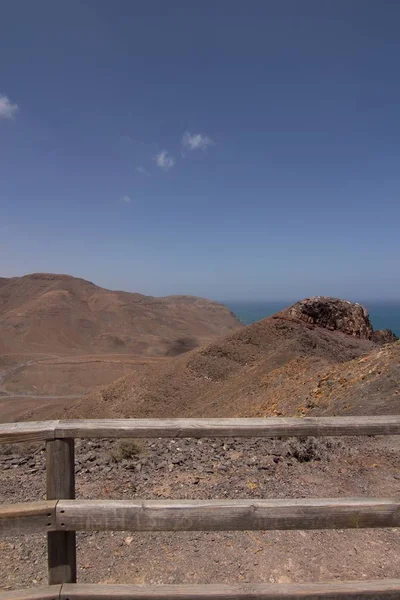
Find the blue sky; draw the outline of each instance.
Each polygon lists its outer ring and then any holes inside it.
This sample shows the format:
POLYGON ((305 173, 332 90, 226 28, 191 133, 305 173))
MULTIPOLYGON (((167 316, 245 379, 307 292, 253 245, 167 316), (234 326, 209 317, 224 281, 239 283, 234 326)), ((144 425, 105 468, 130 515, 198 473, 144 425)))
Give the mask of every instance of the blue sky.
POLYGON ((39 271, 71 273, 107 287, 158 295, 185 293, 220 299, 294 299, 316 294, 363 298, 400 298, 400 199, 400 75, 400 3, 396 0, 217 0, 67 0, 2 0, 0 24, 0 273, 4 277, 39 271))

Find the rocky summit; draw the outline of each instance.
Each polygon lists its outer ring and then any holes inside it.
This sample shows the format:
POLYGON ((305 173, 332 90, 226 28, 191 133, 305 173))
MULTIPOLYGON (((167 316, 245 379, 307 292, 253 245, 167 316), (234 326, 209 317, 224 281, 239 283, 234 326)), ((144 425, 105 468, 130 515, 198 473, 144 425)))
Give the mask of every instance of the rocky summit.
POLYGON ((334 331, 340 331, 345 334, 360 338, 372 340, 376 343, 381 344, 394 342, 398 339, 396 335, 389 330, 374 332, 372 325, 370 321, 368 312, 362 305, 345 300, 330 297, 320 296, 305 299, 284 310, 280 313, 295 319, 299 319, 308 323, 334 331))

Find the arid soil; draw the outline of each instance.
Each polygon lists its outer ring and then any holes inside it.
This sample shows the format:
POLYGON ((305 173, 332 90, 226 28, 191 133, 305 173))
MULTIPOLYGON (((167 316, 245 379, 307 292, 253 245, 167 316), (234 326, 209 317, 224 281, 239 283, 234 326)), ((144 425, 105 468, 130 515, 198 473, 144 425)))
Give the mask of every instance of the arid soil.
MULTIPOLYGON (((230 439, 202 440, 161 440, 114 442, 99 440, 77 444, 76 477, 78 498, 204 498, 387 497, 400 499, 400 469, 399 438, 368 438, 331 438, 294 440, 230 439)), ((80 582, 130 583, 295 582, 382 578, 397 578, 400 567, 400 531, 396 529, 363 530, 264 532, 156 533, 138 534, 127 532, 78 534, 78 578, 80 582)), ((0 502, 17 502, 44 498, 45 479, 43 450, 16 446, 3 448, 0 457, 0 502)), ((0 564, 7 567, 0 570, 0 590, 46 584, 46 535, 35 536, 3 538, 0 543, 0 564)))
POLYGON ((61 411, 73 401, 81 397, 89 390, 93 390, 144 366, 155 362, 164 360, 163 357, 142 357, 128 354, 98 355, 70 355, 45 357, 41 355, 34 358, 28 356, 10 355, 0 358, 0 421, 5 422, 19 419, 34 410, 57 410, 61 411))

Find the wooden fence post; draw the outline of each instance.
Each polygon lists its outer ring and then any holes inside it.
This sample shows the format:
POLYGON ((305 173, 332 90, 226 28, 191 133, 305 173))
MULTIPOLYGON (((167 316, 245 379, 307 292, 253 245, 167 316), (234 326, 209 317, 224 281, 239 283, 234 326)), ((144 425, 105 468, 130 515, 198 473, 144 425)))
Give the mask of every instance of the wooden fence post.
MULTIPOLYGON (((46 446, 47 500, 59 499, 75 499, 74 447, 74 438, 47 440, 46 446)), ((56 531, 48 533, 48 560, 49 584, 76 583, 76 536, 75 531, 56 531)))

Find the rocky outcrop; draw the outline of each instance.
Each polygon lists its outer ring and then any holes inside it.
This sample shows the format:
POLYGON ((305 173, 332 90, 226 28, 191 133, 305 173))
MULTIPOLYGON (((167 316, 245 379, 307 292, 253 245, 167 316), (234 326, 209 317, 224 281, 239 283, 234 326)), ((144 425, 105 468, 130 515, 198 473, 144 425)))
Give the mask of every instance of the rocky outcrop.
POLYGON ((393 343, 399 340, 398 336, 395 334, 389 329, 384 329, 386 330, 378 330, 373 332, 372 337, 372 341, 380 345, 383 345, 389 343, 393 343))
POLYGON ((298 319, 311 324, 331 330, 336 330, 351 336, 370 340, 380 345, 396 342, 398 338, 390 329, 374 331, 370 321, 368 312, 362 305, 345 300, 322 296, 318 296, 305 299, 284 310, 281 314, 294 319, 298 319))
POLYGON ((353 303, 349 301, 323 296, 318 296, 302 300, 282 312, 287 316, 297 319, 331 330, 337 330, 355 337, 367 339, 371 339, 373 334, 373 328, 370 322, 368 312, 364 307, 357 303, 353 303))

